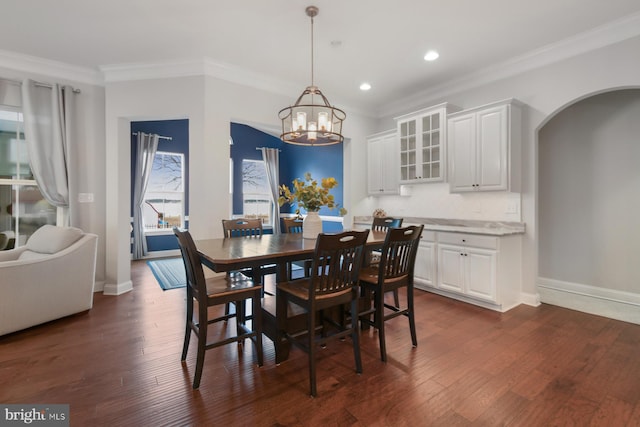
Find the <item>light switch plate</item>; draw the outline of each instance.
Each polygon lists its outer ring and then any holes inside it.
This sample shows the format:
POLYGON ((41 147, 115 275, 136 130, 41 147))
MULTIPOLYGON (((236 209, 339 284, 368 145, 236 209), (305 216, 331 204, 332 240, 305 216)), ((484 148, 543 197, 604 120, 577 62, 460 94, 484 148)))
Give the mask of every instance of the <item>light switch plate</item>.
POLYGON ((93 203, 94 201, 94 194, 92 193, 79 193, 78 196, 78 202, 81 203, 93 203))

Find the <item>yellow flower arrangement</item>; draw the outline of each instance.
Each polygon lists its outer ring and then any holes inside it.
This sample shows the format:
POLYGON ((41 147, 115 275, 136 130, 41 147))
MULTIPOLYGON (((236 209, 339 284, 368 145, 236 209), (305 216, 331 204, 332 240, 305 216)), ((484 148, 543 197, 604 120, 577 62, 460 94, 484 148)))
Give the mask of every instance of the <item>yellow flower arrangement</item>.
MULTIPOLYGON (((317 180, 312 179, 311 174, 307 172, 303 181, 296 178, 293 181, 293 191, 283 184, 280 188, 280 195, 278 201, 280 206, 286 203, 297 203, 298 207, 301 207, 310 212, 318 211, 322 206, 326 206, 331 209, 339 207, 335 202, 333 195, 329 194, 329 190, 339 185, 337 181, 334 177, 323 178, 319 187, 317 180)), ((346 209, 340 208, 339 214, 342 216, 347 213, 346 209)))

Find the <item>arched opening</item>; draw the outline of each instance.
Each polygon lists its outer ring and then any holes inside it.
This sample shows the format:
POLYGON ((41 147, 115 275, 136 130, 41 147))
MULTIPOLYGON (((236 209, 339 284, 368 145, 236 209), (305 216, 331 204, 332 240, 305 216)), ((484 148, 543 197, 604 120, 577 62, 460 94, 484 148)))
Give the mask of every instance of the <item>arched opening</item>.
POLYGON ((627 89, 607 92, 582 99, 558 112, 538 132, 538 282, 541 301, 629 321, 640 323, 640 264, 636 259, 640 251, 640 226, 637 218, 640 211, 640 89, 627 89))

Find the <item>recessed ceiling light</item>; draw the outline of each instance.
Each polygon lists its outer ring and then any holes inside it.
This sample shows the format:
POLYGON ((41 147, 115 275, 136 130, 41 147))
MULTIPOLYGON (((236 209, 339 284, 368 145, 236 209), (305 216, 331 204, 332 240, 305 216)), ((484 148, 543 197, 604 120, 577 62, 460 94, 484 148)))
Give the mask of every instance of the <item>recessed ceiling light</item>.
POLYGON ((360 90, 365 91, 367 91, 371 89, 371 85, 369 83, 365 82, 360 85, 360 90))
POLYGON ((424 60, 428 61, 432 61, 436 60, 439 56, 439 54, 438 52, 434 50, 431 50, 427 52, 424 57, 424 60))

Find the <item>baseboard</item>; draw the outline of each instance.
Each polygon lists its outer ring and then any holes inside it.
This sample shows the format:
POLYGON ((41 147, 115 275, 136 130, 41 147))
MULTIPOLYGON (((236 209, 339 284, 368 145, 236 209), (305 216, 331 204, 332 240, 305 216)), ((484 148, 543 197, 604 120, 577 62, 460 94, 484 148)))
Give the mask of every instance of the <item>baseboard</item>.
POLYGON ((130 280, 125 282, 117 284, 105 284, 103 291, 104 295, 111 295, 115 296, 123 294, 132 290, 133 288, 132 281, 130 280))
MULTIPOLYGON (((172 257, 177 256, 181 256, 181 253, 179 249, 174 249, 174 250, 152 251, 149 252, 143 257, 139 259, 145 260, 161 258, 172 257)), ((133 254, 129 254, 132 261, 134 260, 133 258, 133 254)))
POLYGON ((522 303, 531 306, 536 307, 540 306, 541 302, 540 298, 540 294, 538 293, 533 294, 521 292, 520 295, 520 299, 522 303))
POLYGON ((94 293, 97 292, 102 292, 104 289, 105 285, 105 281, 96 281, 94 284, 94 293))
POLYGON ((173 250, 153 251, 146 253, 148 254, 143 257, 144 260, 151 259, 162 258, 176 256, 181 256, 181 253, 179 249, 175 249, 173 250))
POLYGON ((541 302, 593 314, 640 325, 640 294, 632 293, 616 290, 603 288, 546 278, 539 277, 537 283, 541 302))
POLYGON ((476 305, 496 311, 502 312, 506 312, 516 307, 521 304, 524 304, 536 307, 540 305, 540 298, 539 294, 520 293, 520 299, 507 305, 499 305, 443 290, 439 289, 424 281, 417 279, 415 282, 415 288, 438 294, 447 297, 476 305))

